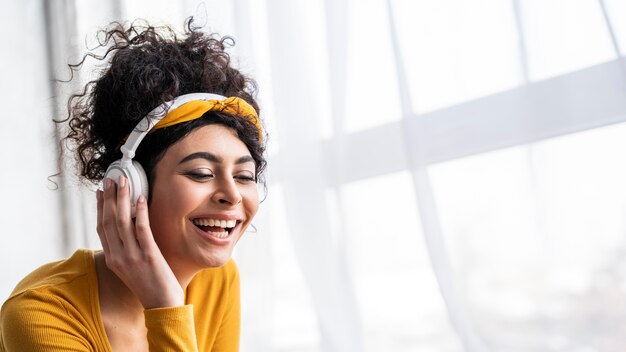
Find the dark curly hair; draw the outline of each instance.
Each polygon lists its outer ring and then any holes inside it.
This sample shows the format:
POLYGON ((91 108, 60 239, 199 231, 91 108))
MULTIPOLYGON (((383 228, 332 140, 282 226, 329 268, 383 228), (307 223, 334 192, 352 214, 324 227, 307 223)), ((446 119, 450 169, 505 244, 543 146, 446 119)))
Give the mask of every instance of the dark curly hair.
MULTIPOLYGON (((98 78, 87 83, 83 91, 69 97, 67 118, 59 122, 69 121, 69 130, 63 141, 74 150, 80 177, 96 185, 101 181, 109 164, 122 157, 120 147, 128 135, 141 119, 157 106, 180 95, 198 92, 214 93, 229 97, 234 96, 244 99, 259 113, 259 106, 255 100, 256 82, 232 67, 226 48, 235 44, 232 38, 203 33, 200 28, 193 25, 193 17, 185 21, 185 35, 178 35, 169 27, 154 27, 140 19, 126 26, 116 21, 98 33, 98 46, 85 55, 78 64, 69 65, 72 73, 80 69, 89 56, 105 63, 98 78), (105 51, 101 56, 94 52, 99 49, 105 51)), ((144 168, 151 184, 154 167, 168 148, 196 128, 210 124, 222 124, 233 129, 248 148, 256 164, 256 177, 259 181, 266 165, 264 143, 258 139, 258 130, 249 119, 216 112, 208 112, 198 119, 155 131, 147 135, 138 148, 135 158, 144 168)))

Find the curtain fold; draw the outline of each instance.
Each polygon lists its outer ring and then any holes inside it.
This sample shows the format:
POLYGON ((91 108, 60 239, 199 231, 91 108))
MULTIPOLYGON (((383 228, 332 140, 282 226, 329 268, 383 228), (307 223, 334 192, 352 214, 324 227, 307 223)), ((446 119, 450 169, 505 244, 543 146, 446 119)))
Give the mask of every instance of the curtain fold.
POLYGON ((295 1, 272 1, 268 10, 273 94, 278 129, 281 137, 280 151, 294 151, 285 155, 285 174, 282 179, 290 235, 293 239, 298 260, 312 296, 320 327, 320 349, 324 351, 363 351, 358 315, 349 276, 339 257, 337 249, 333 244, 323 191, 326 174, 321 160, 325 157, 320 150, 319 120, 320 106, 329 103, 326 96, 320 96, 316 90, 302 83, 315 81, 316 65, 311 60, 314 56, 308 43, 309 35, 301 25, 306 22, 307 15, 295 1))

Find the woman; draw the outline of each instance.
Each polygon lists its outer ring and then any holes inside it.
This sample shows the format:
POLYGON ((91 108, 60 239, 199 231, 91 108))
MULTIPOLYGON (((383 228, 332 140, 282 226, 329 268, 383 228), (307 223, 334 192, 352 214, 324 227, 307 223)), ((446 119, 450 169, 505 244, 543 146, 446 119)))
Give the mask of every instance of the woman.
POLYGON ((134 24, 127 29, 117 23, 100 38, 108 63, 99 78, 87 84, 85 91, 70 98, 68 142, 74 145, 80 176, 94 184, 103 183, 103 190, 97 190, 97 230, 103 251, 79 250, 66 260, 45 265, 23 279, 4 304, 0 316, 0 351, 237 351, 239 340, 239 275, 230 254, 254 216, 259 203, 257 183, 265 167, 263 133, 254 96, 255 83, 232 67, 225 47, 231 39, 208 36, 193 26, 190 18, 184 37, 176 36, 171 29, 134 24))

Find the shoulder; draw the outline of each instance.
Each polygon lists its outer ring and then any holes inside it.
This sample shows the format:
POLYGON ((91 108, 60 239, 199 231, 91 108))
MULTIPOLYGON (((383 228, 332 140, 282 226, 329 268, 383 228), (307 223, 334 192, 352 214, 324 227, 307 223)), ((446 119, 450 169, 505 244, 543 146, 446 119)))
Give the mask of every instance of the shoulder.
POLYGON ((29 325, 37 325, 43 322, 47 321, 56 316, 65 315, 65 310, 59 299, 45 290, 27 290, 8 299, 2 306, 0 317, 0 323, 3 333, 8 329, 19 331, 27 330, 29 325))
POLYGON ((75 253, 68 259, 43 265, 25 277, 16 287, 0 310, 0 344, 19 346, 33 350, 52 348, 54 343, 62 343, 67 345, 84 347, 85 325, 81 323, 83 313, 90 312, 91 279, 89 272, 94 269, 89 267, 89 259, 92 255, 92 251, 80 250, 75 253))
POLYGON ((43 265, 29 274, 19 282, 9 297, 4 303, 0 311, 0 329, 3 334, 9 329, 24 329, 28 326, 45 326, 53 321, 65 321, 77 311, 88 310, 94 278, 89 274, 94 273, 93 262, 92 252, 87 250, 79 250, 67 259, 43 265))
POLYGON ((199 296, 206 297, 210 296, 217 297, 232 296, 230 295, 239 293, 240 282, 239 271, 237 265, 233 259, 230 259, 224 266, 216 268, 211 268, 205 269, 196 274, 187 289, 188 296, 193 299, 199 296))
POLYGON ((227 278, 231 280, 239 280, 239 272, 238 267, 235 261, 232 258, 221 268, 227 278))
POLYGON ((66 259, 50 263, 43 265, 32 272, 22 279, 17 285, 9 297, 9 299, 29 291, 38 290, 65 284, 73 281, 79 278, 83 278, 95 273, 95 269, 93 259, 93 251, 81 249, 75 252, 73 255, 66 259))
POLYGON ((237 350, 239 338, 240 312, 240 283, 239 272, 235 261, 231 259, 223 267, 206 269, 198 273, 187 288, 186 295, 187 303, 194 305, 194 317, 199 345, 206 347, 199 350, 228 351, 233 351, 237 350))
POLYGON ((86 341, 85 327, 69 314, 67 308, 59 298, 46 290, 27 290, 9 299, 2 307, 0 315, 0 342, 8 351, 27 349, 33 351, 40 351, 55 350, 61 347, 65 348, 69 346, 78 347, 84 350, 89 345, 86 341))
POLYGON ((226 282, 230 282, 239 281, 239 271, 236 262, 231 258, 226 264, 221 267, 204 269, 194 276, 192 283, 197 282, 211 283, 226 282))

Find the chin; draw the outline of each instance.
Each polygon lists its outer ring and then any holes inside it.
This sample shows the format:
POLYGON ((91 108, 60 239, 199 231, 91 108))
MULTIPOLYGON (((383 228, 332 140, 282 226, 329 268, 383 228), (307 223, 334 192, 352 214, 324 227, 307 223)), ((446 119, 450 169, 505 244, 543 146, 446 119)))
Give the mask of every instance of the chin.
POLYGON ((230 253, 213 253, 213 254, 206 257, 206 261, 203 263, 205 268, 216 268, 221 267, 228 263, 228 262, 232 257, 232 252, 228 252, 230 253))

